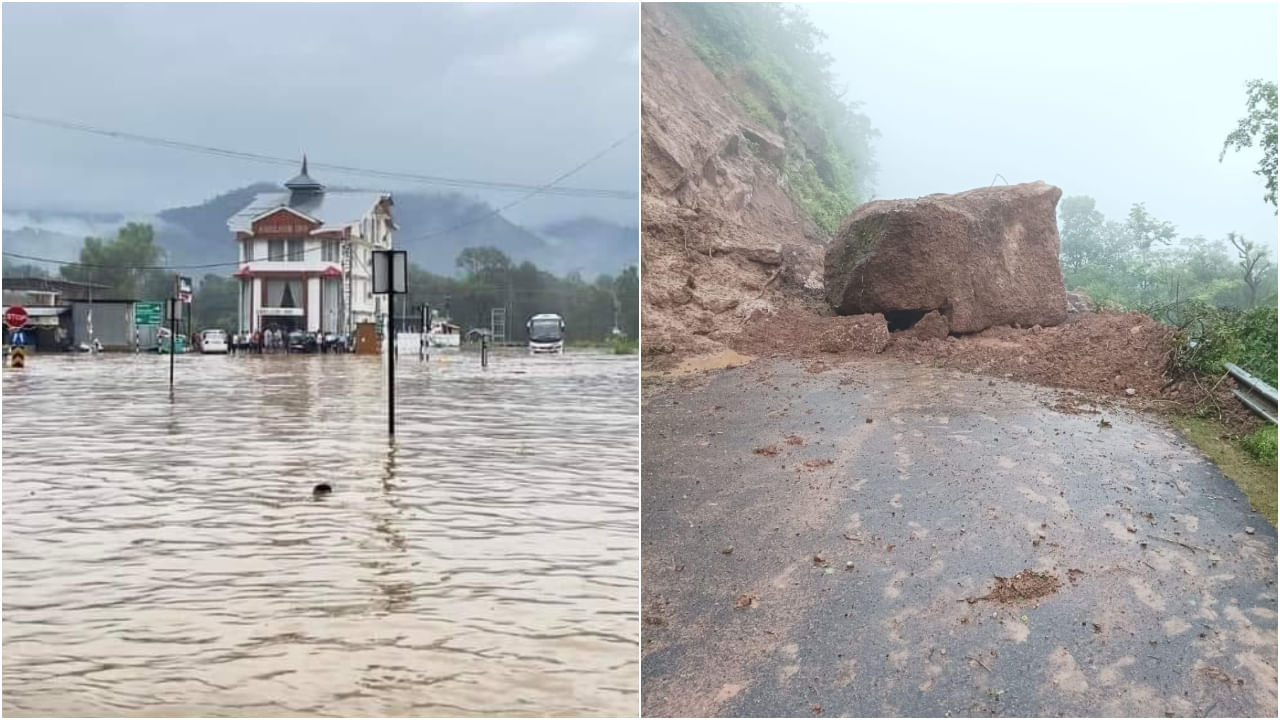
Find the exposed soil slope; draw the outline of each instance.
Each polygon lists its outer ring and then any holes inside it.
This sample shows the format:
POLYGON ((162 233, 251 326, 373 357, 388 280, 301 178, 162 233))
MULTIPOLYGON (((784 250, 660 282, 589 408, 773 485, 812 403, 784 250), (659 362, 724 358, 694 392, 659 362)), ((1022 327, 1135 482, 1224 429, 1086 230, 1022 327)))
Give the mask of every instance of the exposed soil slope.
POLYGON ((811 313, 824 312, 822 276, 824 246, 818 229, 786 194, 778 167, 784 153, 784 140, 745 117, 731 96, 730 89, 718 80, 690 48, 691 31, 678 14, 655 4, 643 6, 642 161, 643 330, 646 361, 660 366, 678 357, 720 350, 753 312, 769 314, 779 309, 806 309, 811 313))

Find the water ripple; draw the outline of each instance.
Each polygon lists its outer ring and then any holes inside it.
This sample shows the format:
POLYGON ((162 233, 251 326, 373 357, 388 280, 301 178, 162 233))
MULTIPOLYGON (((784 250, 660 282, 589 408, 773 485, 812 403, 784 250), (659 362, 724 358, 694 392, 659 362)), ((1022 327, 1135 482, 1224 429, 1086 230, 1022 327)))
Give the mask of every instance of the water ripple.
POLYGON ((240 358, 184 356, 177 358, 178 390, 169 400, 166 358, 151 356, 38 356, 26 370, 5 370, 3 384, 4 711, 6 715, 210 715, 214 716, 543 715, 634 716, 637 710, 638 574, 638 370, 635 359, 585 354, 550 359, 500 354, 485 372, 471 355, 399 363, 397 441, 387 440, 383 367, 377 358, 330 356, 240 358), (334 486, 334 495, 316 502, 309 492, 321 480, 334 486))

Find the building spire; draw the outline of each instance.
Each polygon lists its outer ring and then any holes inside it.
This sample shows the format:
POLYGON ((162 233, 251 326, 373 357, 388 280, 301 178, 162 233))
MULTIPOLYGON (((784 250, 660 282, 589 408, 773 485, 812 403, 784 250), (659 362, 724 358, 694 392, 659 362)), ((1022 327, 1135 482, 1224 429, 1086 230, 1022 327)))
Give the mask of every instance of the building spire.
POLYGON ((302 161, 302 165, 300 173, 289 181, 285 183, 285 187, 291 191, 294 195, 302 195, 319 194, 324 192, 324 186, 320 183, 310 177, 308 170, 308 161, 305 152, 302 161))

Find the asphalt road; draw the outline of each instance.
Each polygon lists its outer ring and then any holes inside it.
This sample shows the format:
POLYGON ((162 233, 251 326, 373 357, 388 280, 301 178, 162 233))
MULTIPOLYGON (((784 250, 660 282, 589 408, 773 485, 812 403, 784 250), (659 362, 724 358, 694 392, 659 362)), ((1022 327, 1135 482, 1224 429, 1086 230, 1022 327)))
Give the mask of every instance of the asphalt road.
POLYGON ((1276 716, 1276 531, 1208 460, 1160 420, 1114 406, 1090 415, 1054 410, 1062 396, 1054 390, 934 368, 876 360, 826 368, 796 361, 759 360, 744 367, 698 376, 647 392, 643 413, 642 690, 644 716, 803 716, 1276 716), (1060 582, 1057 591, 1037 599, 983 600, 996 580, 1028 569, 1060 582))

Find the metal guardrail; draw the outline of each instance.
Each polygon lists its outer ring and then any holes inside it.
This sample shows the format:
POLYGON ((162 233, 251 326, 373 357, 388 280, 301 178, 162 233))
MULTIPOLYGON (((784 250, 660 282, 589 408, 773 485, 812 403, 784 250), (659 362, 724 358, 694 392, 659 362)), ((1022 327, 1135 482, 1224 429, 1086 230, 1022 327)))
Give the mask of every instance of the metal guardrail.
POLYGON ((1237 382, 1246 389, 1233 389, 1233 394, 1247 407, 1268 420, 1273 424, 1277 424, 1277 390, 1233 363, 1224 363, 1225 368, 1237 382))

